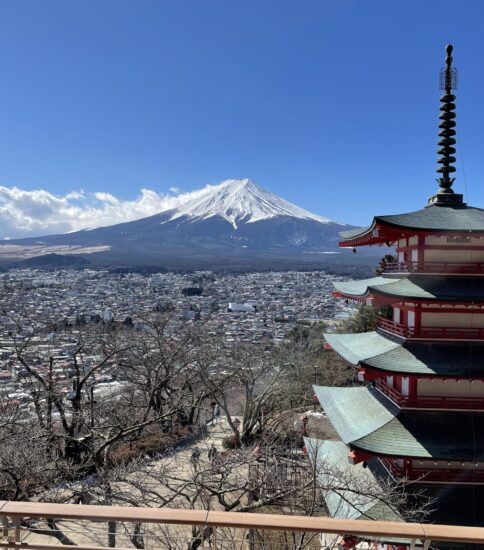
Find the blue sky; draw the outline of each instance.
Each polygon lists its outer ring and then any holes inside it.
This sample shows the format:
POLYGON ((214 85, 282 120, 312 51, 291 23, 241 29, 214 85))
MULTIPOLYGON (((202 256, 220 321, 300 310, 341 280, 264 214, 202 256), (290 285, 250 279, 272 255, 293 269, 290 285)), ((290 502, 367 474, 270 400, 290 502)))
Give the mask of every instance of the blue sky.
MULTIPOLYGON (((85 194, 110 193, 122 200, 136 201, 142 187, 164 194, 173 186, 187 191, 230 178, 249 177, 271 191, 318 214, 349 223, 365 224, 373 215, 420 209, 437 187, 435 171, 438 105, 438 71, 443 64, 445 43, 454 42, 454 59, 459 72, 457 119, 471 204, 484 206, 484 164, 481 160, 484 143, 483 74, 484 46, 482 35, 484 4, 474 1, 307 0, 295 1, 244 0, 85 0, 81 2, 4 0, 0 4, 0 186, 17 188, 34 203, 38 196, 24 194, 34 190, 63 197, 82 188, 85 194)), ((459 151, 456 190, 465 191, 461 156, 459 151)), ((9 208, 8 199, 0 197, 0 205, 9 208)))

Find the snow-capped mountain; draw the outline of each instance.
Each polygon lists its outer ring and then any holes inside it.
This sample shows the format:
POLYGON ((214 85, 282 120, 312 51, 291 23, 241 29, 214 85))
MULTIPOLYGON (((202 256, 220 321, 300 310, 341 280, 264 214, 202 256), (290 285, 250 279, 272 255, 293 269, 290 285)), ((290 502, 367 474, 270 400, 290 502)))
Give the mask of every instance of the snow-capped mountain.
POLYGON ((303 209, 271 193, 248 179, 226 181, 182 196, 174 208, 149 217, 105 227, 37 238, 10 240, 0 244, 0 260, 27 258, 48 254, 79 254, 90 262, 100 264, 144 264, 189 266, 238 263, 249 262, 252 266, 263 261, 268 266, 275 259, 298 259, 314 261, 326 254, 339 254, 338 245, 339 232, 349 227, 303 209))
POLYGON ((184 217, 207 219, 214 216, 219 216, 228 221, 235 229, 239 223, 252 223, 281 216, 289 216, 297 218, 317 221, 324 224, 333 223, 330 219, 319 216, 290 203, 259 186, 249 179, 232 179, 215 186, 208 186, 201 191, 193 192, 194 197, 187 200, 174 210, 169 221, 184 217))

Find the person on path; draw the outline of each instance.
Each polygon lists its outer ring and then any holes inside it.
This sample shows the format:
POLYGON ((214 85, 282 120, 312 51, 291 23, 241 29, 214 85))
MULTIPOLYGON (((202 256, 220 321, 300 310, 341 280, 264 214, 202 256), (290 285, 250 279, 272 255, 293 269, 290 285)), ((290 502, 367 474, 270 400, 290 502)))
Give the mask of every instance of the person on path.
POLYGON ((212 463, 217 459, 218 455, 218 451, 213 442, 212 442, 211 446, 208 452, 208 456, 212 463))
POLYGON ((199 468, 198 467, 201 454, 201 452, 199 448, 197 447, 195 447, 193 451, 190 459, 195 469, 199 468))
POLYGON ((217 424, 217 420, 220 415, 220 407, 218 403, 214 401, 214 402, 211 403, 212 413, 212 418, 211 420, 213 425, 217 424))

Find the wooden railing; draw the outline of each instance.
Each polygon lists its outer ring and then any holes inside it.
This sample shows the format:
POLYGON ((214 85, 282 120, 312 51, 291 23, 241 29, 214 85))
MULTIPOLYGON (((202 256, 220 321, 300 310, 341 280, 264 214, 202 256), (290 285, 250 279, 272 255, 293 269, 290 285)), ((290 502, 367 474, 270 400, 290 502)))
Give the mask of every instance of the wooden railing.
POLYGON ((406 338, 411 338, 414 334, 414 329, 403 324, 394 322, 393 320, 383 317, 378 317, 377 322, 377 327, 381 329, 392 333, 399 336, 406 338))
MULTIPOLYGON (((200 548, 217 548, 217 530, 230 528, 238 530, 277 531, 296 533, 339 534, 346 537, 386 540, 391 539, 406 539, 410 543, 417 541, 425 548, 429 548, 431 541, 465 543, 484 546, 484 528, 414 523, 342 519, 287 515, 159 508, 154 508, 38 503, 0 501, 0 517, 3 523, 3 532, 4 540, 0 540, 0 548, 15 548, 27 550, 58 550, 60 545, 31 543, 21 537, 26 533, 22 527, 25 520, 55 520, 59 522, 66 521, 77 526, 77 532, 84 530, 88 535, 90 527, 86 522, 105 523, 119 522, 183 526, 198 526, 210 534, 205 539, 203 533, 200 548)), ((102 550, 104 546, 86 546, 78 545, 76 550, 102 550)))
POLYGON ((453 274, 484 274, 484 263, 464 262, 429 262, 407 261, 400 262, 391 262, 383 264, 383 269, 385 273, 423 273, 434 274, 438 273, 453 274))
POLYGON ((461 397, 439 396, 404 396, 397 390, 391 386, 383 379, 380 378, 375 380, 376 387, 398 405, 403 408, 409 407, 424 408, 453 409, 480 410, 484 410, 484 398, 480 397, 461 397))
POLYGON ((472 327, 464 327, 460 328, 450 327, 422 327, 418 330, 413 327, 408 326, 380 316, 377 321, 377 327, 382 330, 386 331, 401 337, 410 339, 414 338, 434 340, 432 339, 463 340, 484 340, 484 328, 472 327))
POLYGON ((387 396, 399 406, 404 406, 406 403, 406 398, 399 392, 394 388, 389 385, 384 379, 379 378, 375 380, 375 385, 381 392, 387 396))

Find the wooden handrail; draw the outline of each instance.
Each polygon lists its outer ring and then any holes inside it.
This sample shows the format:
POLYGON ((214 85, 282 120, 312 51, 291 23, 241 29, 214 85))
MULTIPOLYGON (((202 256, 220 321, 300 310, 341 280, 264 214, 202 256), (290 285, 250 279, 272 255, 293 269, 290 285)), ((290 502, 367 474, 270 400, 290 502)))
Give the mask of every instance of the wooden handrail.
MULTIPOLYGON (((145 508, 109 506, 0 501, 0 516, 12 519, 29 518, 100 522, 119 521, 162 524, 189 525, 203 525, 211 527, 271 530, 296 532, 335 533, 347 536, 357 536, 371 538, 401 538, 413 540, 425 540, 479 544, 484 545, 484 528, 430 524, 342 519, 286 515, 213 511, 160 508, 145 508)), ((22 545, 9 542, 10 547, 47 549, 55 546, 22 543, 22 545)), ((100 547, 81 547, 85 550, 96 550, 100 547)))

